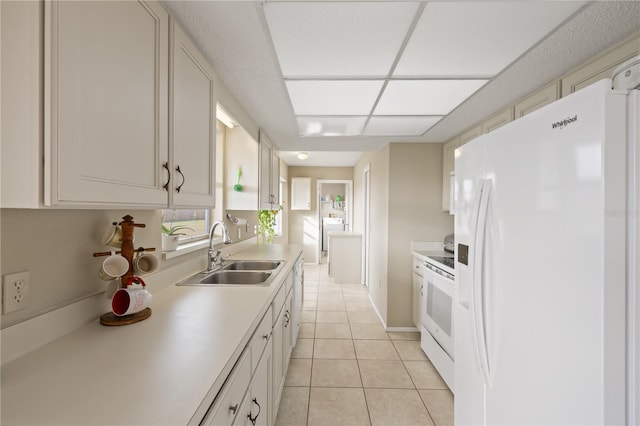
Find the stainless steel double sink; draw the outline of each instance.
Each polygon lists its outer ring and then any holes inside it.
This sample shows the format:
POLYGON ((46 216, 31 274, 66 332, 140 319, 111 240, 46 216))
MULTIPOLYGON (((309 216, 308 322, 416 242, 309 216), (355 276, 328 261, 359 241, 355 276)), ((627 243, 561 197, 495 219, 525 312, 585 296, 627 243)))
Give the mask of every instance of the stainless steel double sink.
POLYGON ((285 263, 284 261, 235 260, 223 264, 220 268, 210 272, 204 271, 195 274, 176 284, 183 286, 257 286, 269 286, 273 280, 285 263))

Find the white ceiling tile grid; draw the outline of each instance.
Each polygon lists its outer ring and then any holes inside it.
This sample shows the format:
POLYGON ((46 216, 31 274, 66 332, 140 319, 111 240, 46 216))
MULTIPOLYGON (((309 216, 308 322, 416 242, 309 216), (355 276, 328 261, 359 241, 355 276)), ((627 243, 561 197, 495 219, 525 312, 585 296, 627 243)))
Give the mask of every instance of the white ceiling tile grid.
POLYGON ((266 18, 282 72, 285 77, 309 77, 324 76, 328 77, 369 76, 386 77, 389 72, 419 6, 419 2, 290 2, 274 3, 268 2, 264 7, 266 18))
POLYGON ((467 99, 582 6, 584 2, 364 2, 287 2, 267 2, 264 7, 265 17, 288 94, 298 123, 299 135, 307 137, 364 136, 420 136, 467 99))

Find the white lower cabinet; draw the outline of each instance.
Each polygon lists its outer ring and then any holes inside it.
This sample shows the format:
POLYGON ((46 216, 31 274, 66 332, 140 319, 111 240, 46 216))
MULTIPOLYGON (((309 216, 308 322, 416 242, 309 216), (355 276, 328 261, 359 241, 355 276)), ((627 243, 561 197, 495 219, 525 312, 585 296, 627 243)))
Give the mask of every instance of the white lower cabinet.
POLYGON ((272 339, 272 310, 270 306, 255 331, 243 353, 237 362, 211 407, 201 424, 215 426, 223 426, 236 425, 267 426, 273 424, 272 413, 273 408, 272 397, 273 360, 272 339))
POLYGON ((421 317, 421 309, 423 294, 423 281, 422 277, 414 273, 412 281, 413 292, 412 315, 412 321, 415 326, 420 330, 421 317))
POLYGON ((211 408, 201 424, 208 425, 229 425, 233 424, 250 382, 251 378, 251 371, 250 350, 245 350, 236 364, 211 408))
POLYGON ((420 332, 422 300, 424 296, 423 285, 423 269, 421 260, 417 257, 413 257, 412 280, 412 322, 418 329, 420 332))
MULTIPOLYGON (((285 317, 282 325, 283 327, 283 356, 284 374, 286 377, 286 371, 288 370, 289 362, 293 350, 292 331, 294 327, 293 316, 293 293, 291 290, 288 295, 283 309, 285 312, 285 317)), ((284 377, 283 379, 283 385, 284 383, 284 377)))
POLYGON ((272 371, 272 339, 268 338, 267 344, 254 373, 252 380, 238 411, 238 415, 232 425, 245 426, 266 426, 274 424, 274 420, 271 415, 272 411, 271 377, 272 371))
POLYGON ((293 313, 294 285, 294 272, 290 272, 275 296, 267 312, 255 330, 246 348, 236 364, 201 424, 206 425, 222 425, 267 426, 275 424, 277 413, 290 359, 297 336, 293 313))
POLYGON ((292 331, 293 327, 292 315, 293 313, 292 306, 293 294, 292 290, 293 284, 293 275, 291 272, 285 280, 284 290, 282 295, 277 296, 275 302, 279 305, 272 305, 275 313, 279 307, 279 314, 274 324, 273 331, 273 404, 274 422, 277 412, 284 385, 290 358, 294 344, 292 341, 293 335, 292 331))

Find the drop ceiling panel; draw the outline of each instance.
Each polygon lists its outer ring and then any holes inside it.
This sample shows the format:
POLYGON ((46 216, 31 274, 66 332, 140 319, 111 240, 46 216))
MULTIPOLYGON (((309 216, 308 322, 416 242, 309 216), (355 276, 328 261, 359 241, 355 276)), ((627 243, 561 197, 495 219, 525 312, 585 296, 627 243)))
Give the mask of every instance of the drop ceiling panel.
POLYGON ((369 120, 362 135, 371 136, 420 136, 441 119, 441 116, 395 117, 386 117, 374 116, 369 120))
POLYGON ((357 136, 361 134, 367 118, 366 116, 346 117, 323 117, 303 116, 297 118, 300 136, 357 136))
POLYGON ((361 81, 285 81, 288 90, 294 111, 296 115, 368 115, 372 109, 383 83, 381 80, 361 81))
POLYGON ((514 1, 486 2, 432 2, 428 3, 394 72, 394 76, 493 76, 501 71, 586 3, 577 1, 546 1, 526 2, 514 1))
POLYGON ((488 80, 397 80, 389 82, 374 112, 375 115, 446 115, 486 83, 488 80))
POLYGON ((418 7, 418 2, 354 2, 350 3, 332 2, 277 2, 264 4, 264 12, 282 72, 285 77, 300 76, 387 76, 404 39, 418 7))

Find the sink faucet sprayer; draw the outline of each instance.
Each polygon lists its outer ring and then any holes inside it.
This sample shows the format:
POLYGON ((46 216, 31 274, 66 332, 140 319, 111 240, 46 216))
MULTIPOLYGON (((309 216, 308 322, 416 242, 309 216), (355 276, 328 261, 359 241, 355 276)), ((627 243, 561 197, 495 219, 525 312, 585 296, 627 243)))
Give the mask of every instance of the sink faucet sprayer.
POLYGON ((223 260, 221 254, 221 250, 217 249, 214 249, 214 232, 219 224, 222 228, 222 236, 224 244, 230 244, 232 240, 228 231, 225 225, 222 221, 218 221, 213 224, 210 230, 209 237, 209 241, 210 243, 208 253, 208 266, 207 271, 209 272, 221 266, 223 260))

